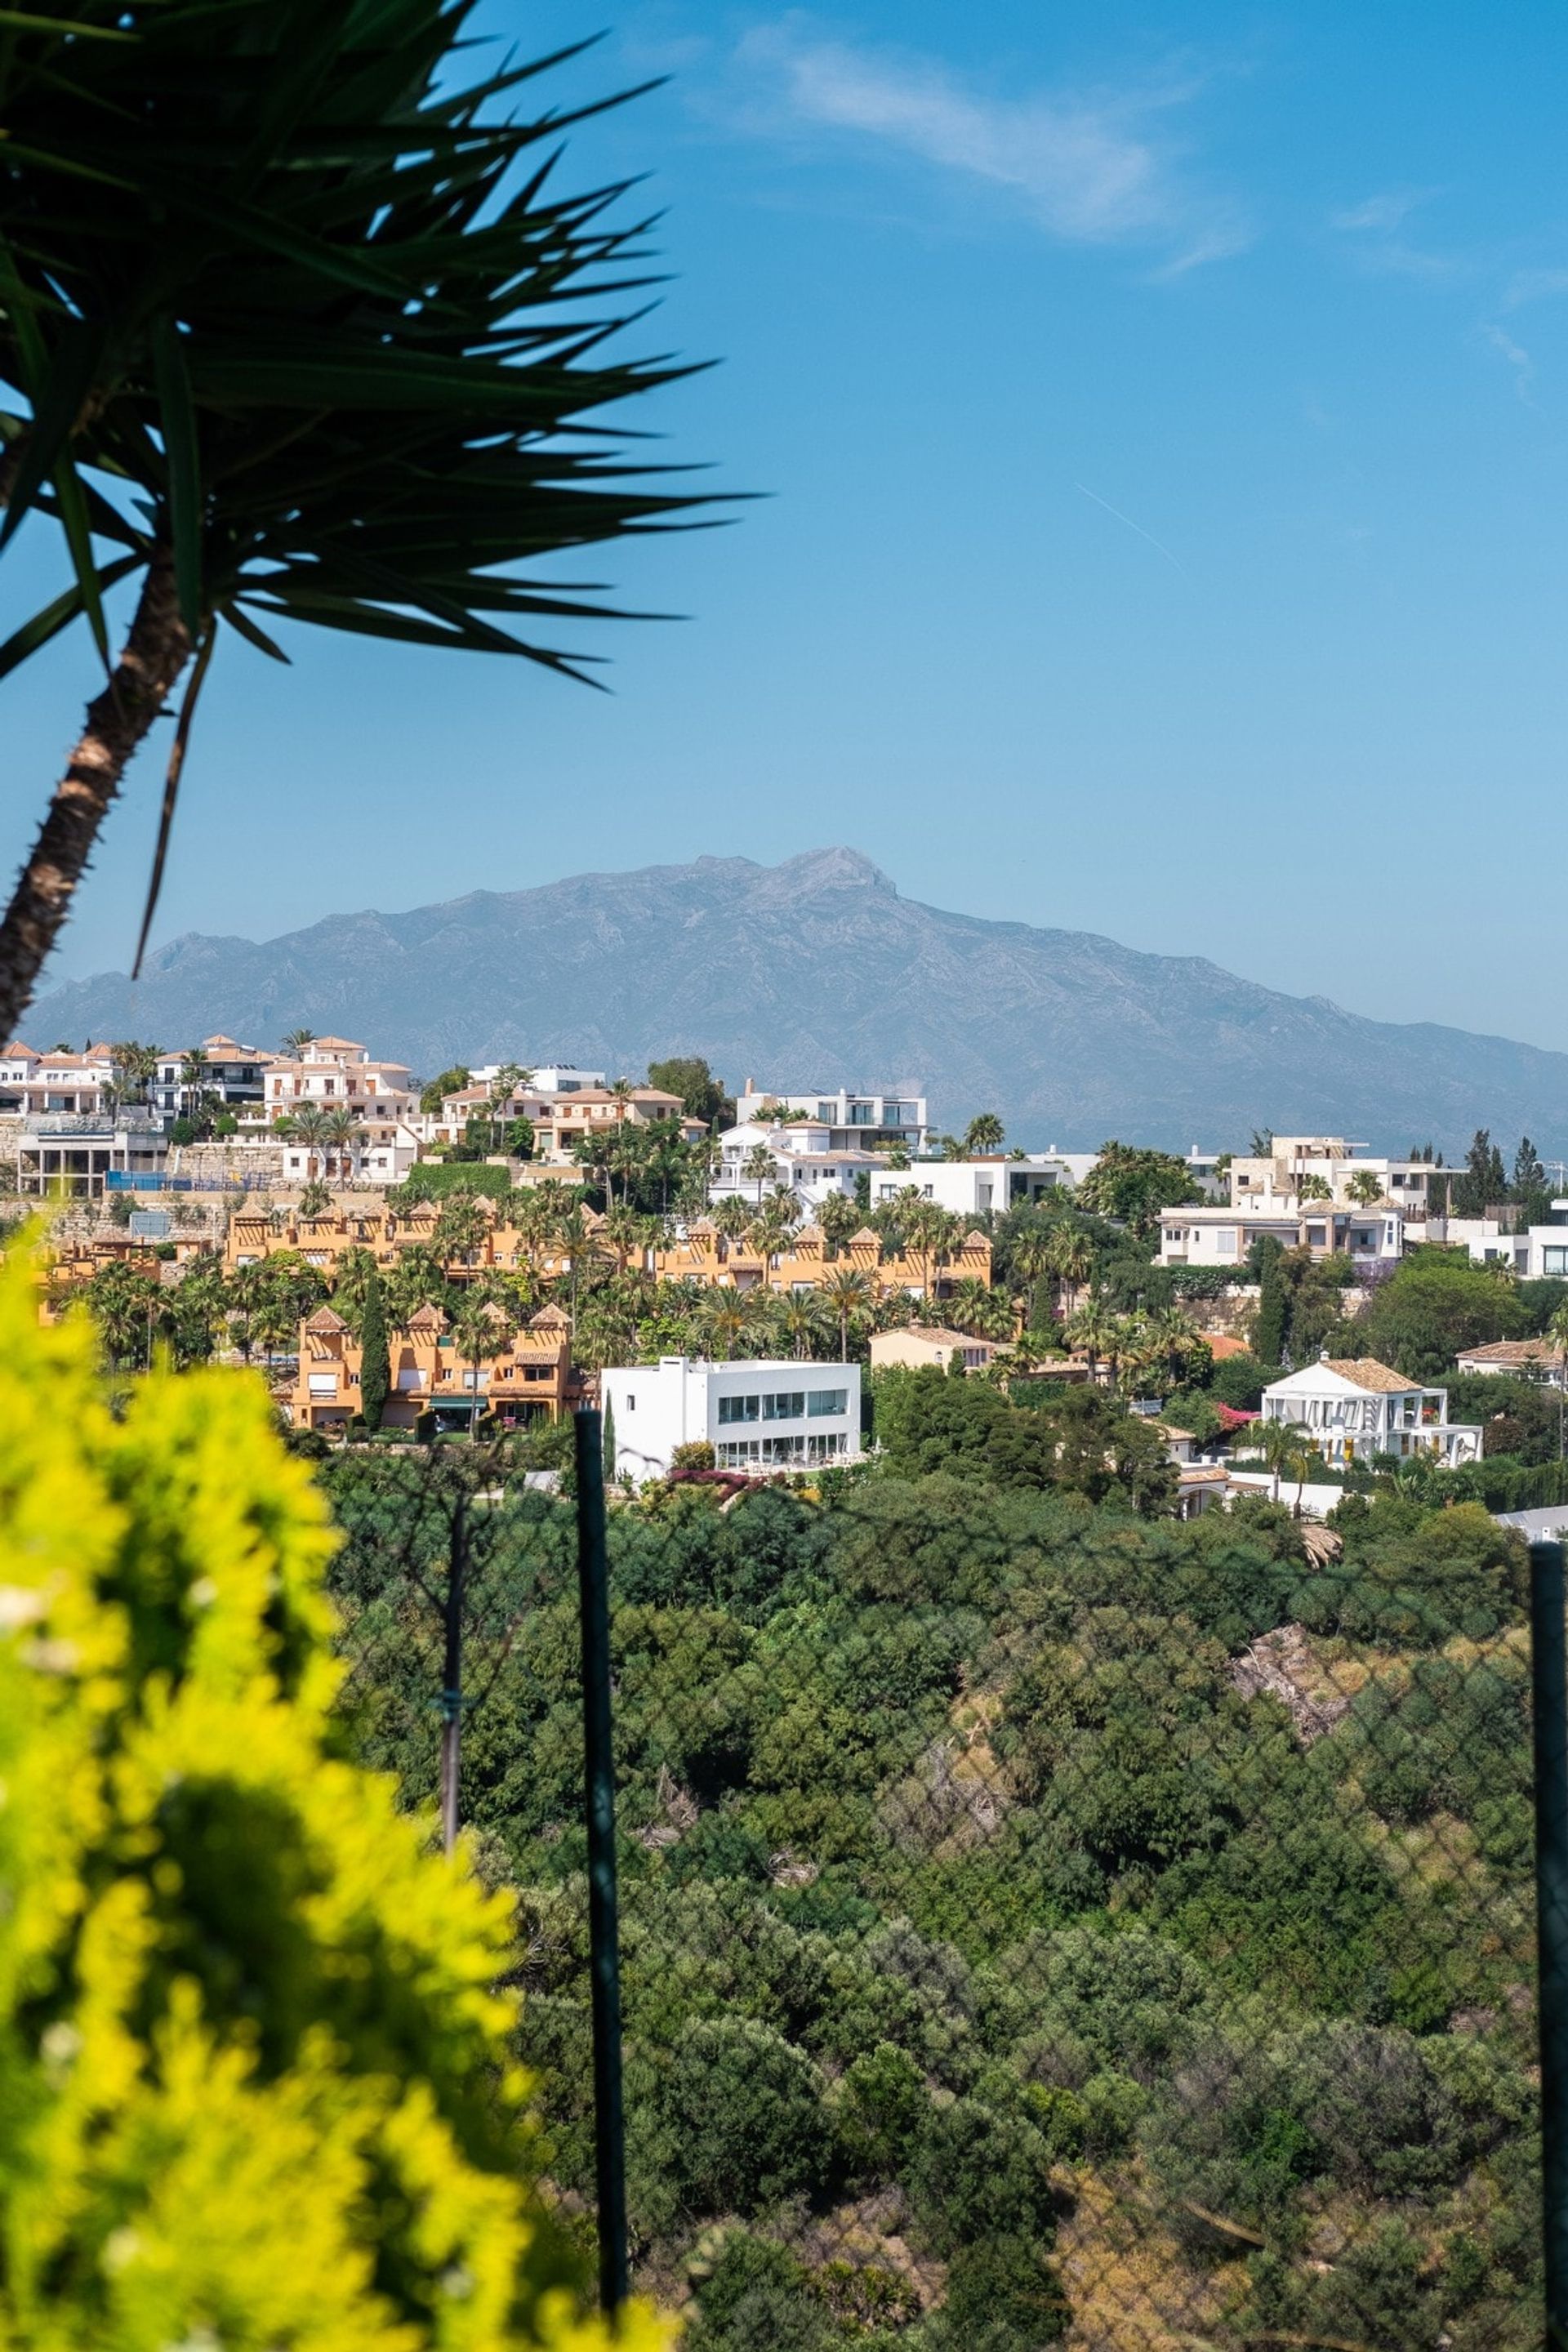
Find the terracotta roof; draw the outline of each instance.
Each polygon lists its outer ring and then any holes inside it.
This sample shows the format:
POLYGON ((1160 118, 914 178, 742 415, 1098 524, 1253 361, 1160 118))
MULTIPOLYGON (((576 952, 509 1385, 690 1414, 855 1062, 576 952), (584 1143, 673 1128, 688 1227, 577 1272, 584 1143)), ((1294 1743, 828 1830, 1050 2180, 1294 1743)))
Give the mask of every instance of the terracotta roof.
POLYGON ((304 1329, 309 1333, 334 1334, 346 1332, 349 1328, 348 1323, 331 1307, 322 1306, 305 1323, 304 1329))
POLYGON ((530 1318, 527 1327, 530 1330, 554 1330, 570 1328, 570 1317, 557 1306, 551 1304, 541 1309, 530 1318))
POLYGON ((441 1332, 447 1328, 447 1318, 440 1307, 433 1304, 427 1304, 416 1310, 405 1328, 410 1332, 430 1330, 441 1332))
POLYGON ((1246 1341, 1228 1335, 1205 1335, 1205 1339, 1215 1361, 1222 1361, 1236 1356, 1248 1354, 1250 1350, 1246 1341))
POLYGON ((1405 1392, 1420 1387, 1421 1383, 1400 1374, 1373 1359, 1351 1359, 1347 1360, 1329 1360, 1323 1367, 1366 1391, 1386 1393, 1405 1392))
POLYGON ((1479 1362, 1506 1367, 1513 1365, 1560 1368, 1564 1360, 1563 1349, 1541 1337, 1519 1339, 1504 1339, 1461 1349, 1457 1358, 1458 1363, 1479 1362))
POLYGON ((8 1060, 19 1058, 37 1060, 38 1056, 35 1050, 20 1041, 13 1041, 0 1050, 0 1057, 8 1060))
POLYGON ((997 1343, 963 1333, 950 1328, 911 1323, 903 1328, 910 1335, 931 1343, 959 1347, 978 1346, 993 1347, 997 1343))

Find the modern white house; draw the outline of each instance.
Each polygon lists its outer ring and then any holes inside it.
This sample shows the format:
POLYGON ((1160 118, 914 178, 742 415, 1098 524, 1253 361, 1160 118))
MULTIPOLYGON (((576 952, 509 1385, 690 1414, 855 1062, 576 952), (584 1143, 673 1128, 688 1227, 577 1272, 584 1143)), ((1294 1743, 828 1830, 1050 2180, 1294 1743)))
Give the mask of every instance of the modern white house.
POLYGON ((926 1097, 911 1090, 858 1091, 845 1088, 759 1094, 750 1080, 737 1105, 737 1117, 743 1125, 752 1108, 766 1104, 781 1104, 829 1132, 828 1149, 837 1150, 863 1146, 868 1134, 875 1135, 881 1149, 900 1143, 913 1155, 925 1148, 928 1123, 926 1097))
POLYGON ((1524 1260, 1518 1270, 1529 1278, 1568 1278, 1568 1200, 1552 1202, 1552 1223, 1528 1228, 1524 1260))
POLYGON ((614 1416, 614 1475, 638 1482, 668 1474, 676 1447, 697 1443, 712 1444, 719 1466, 760 1473, 853 1461, 860 1457, 860 1369, 858 1365, 762 1360, 719 1363, 674 1356, 647 1367, 606 1369, 601 1376, 605 1423, 614 1416))
POLYGON ((1265 1388, 1260 1403, 1263 1422, 1294 1423, 1325 1461, 1371 1461, 1375 1454, 1406 1457, 1418 1453, 1432 1454, 1447 1467, 1480 1458, 1483 1434, 1479 1424, 1458 1424, 1448 1422, 1447 1390, 1423 1386, 1373 1359, 1331 1360, 1325 1357, 1265 1388))
POLYGON ((1411 1218, 1426 1215, 1433 1168, 1420 1160, 1360 1156, 1363 1146, 1338 1137, 1277 1136, 1266 1154, 1234 1154, 1228 1169, 1229 1198, 1237 1208, 1258 1209, 1312 1204, 1301 1197, 1301 1186, 1310 1181, 1325 1187, 1332 1203, 1362 1206, 1359 1196, 1377 1186, 1376 1199, 1391 1202, 1411 1218))
POLYGON ((1161 1211, 1160 1264, 1241 1267, 1258 1239, 1271 1235, 1287 1249, 1308 1248, 1315 1258, 1342 1253, 1362 1267, 1392 1266, 1404 1255, 1403 1213, 1384 1203, 1370 1209, 1342 1207, 1322 1202, 1294 1202, 1277 1199, 1273 1205, 1247 1209, 1233 1205, 1189 1204, 1161 1211))
MULTIPOLYGON (((604 1090, 609 1082, 604 1071, 582 1069, 571 1065, 551 1065, 535 1067, 524 1062, 521 1066, 530 1070, 530 1090, 546 1094, 563 1094, 604 1090)), ((496 1078, 504 1065, 496 1064, 473 1068, 470 1075, 474 1085, 487 1085, 496 1078)))
POLYGON ((718 1158, 709 1193, 714 1202, 732 1195, 758 1203, 772 1189, 793 1192, 808 1220, 817 1203, 836 1192, 854 1198, 859 1176, 870 1177, 886 1165, 879 1154, 861 1149, 834 1147, 831 1129, 825 1124, 804 1118, 787 1123, 753 1119, 721 1131, 717 1139, 718 1158), (770 1156, 771 1172, 762 1175, 752 1171, 752 1155, 759 1148, 770 1156))
POLYGON ((907 1169, 890 1170, 879 1161, 870 1181, 870 1205, 875 1208, 903 1192, 914 1192, 951 1212, 971 1219, 990 1213, 1002 1213, 1068 1182, 1061 1162, 1040 1153, 1013 1160, 998 1153, 953 1161, 923 1160, 907 1169))

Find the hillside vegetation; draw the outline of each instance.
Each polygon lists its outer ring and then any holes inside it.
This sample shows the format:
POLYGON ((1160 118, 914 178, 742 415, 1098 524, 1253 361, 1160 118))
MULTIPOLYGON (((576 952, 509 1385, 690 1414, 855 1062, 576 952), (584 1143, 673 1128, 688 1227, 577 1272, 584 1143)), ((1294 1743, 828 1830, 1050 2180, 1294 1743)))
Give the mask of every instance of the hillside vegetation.
MULTIPOLYGON (((1007 1484, 979 1451, 947 1471, 898 1475, 923 1437, 914 1401, 891 1466, 807 1493, 766 1488, 724 1508, 711 1488, 658 1488, 612 1520, 631 2202, 640 2274, 663 2297, 689 2304, 695 2352, 1030 2352, 1036 2347, 1289 2341, 1476 2351, 1535 2342, 1531 1845, 1523 1547, 1473 1503, 1430 1512, 1408 1496, 1348 1496, 1332 1547, 1262 1501, 1189 1525, 1139 1513, 1136 1496, 1007 1484)), ((591 2190, 592 2144, 572 1514, 522 1494, 488 1506, 487 1696, 468 1725, 463 1798, 486 1874, 516 1889, 521 2053, 541 2074, 560 2182, 591 2190)), ((360 1741, 425 1796, 436 1769, 426 1614, 384 1537, 418 1465, 346 1463, 326 1472, 351 1540, 337 1567, 360 1741)))

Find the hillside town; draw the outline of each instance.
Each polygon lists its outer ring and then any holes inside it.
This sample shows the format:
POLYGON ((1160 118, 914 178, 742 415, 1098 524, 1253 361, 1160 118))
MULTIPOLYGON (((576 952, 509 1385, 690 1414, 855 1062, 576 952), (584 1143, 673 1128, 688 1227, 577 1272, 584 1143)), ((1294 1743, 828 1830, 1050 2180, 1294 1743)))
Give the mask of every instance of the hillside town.
POLYGON ((429 1080, 361 1042, 298 1029, 272 1050, 216 1034, 181 1053, 131 1043, 7 1048, 0 1060, 0 1182, 49 1219, 48 1314, 85 1297, 121 1361, 227 1360, 263 1365, 283 1422, 302 1438, 345 1444, 555 1428, 581 1403, 600 1403, 613 1430, 612 1475, 627 1488, 685 1464, 744 1480, 851 1468, 877 1444, 871 1394, 883 1375, 922 1370, 973 1375, 1014 1401, 1094 1390, 1165 1466, 1166 1507, 1183 1517, 1289 1481, 1300 1509, 1323 1516, 1351 1483, 1413 1465, 1504 1504, 1560 1502, 1561 1431, 1521 1433, 1517 1396, 1563 1391, 1568 1209, 1526 1141, 1510 1176, 1486 1134, 1456 1168, 1426 1145, 1392 1158, 1340 1137, 1252 1135, 1245 1149, 1020 1150, 984 1109, 957 1135, 935 1130, 921 1087, 797 1089, 748 1081, 732 1096, 697 1056, 655 1064, 643 1082, 561 1062, 451 1067, 429 1080), (1403 1344, 1397 1305, 1436 1271, 1458 1287, 1451 1347, 1403 1344))

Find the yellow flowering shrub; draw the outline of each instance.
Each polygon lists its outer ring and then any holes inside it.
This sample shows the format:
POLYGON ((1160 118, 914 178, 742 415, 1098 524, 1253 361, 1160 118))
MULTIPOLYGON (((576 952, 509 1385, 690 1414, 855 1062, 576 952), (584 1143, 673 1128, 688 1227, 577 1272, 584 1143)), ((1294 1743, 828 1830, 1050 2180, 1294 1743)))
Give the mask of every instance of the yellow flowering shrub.
MULTIPOLYGON (((524 2346, 584 2352, 607 2342, 598 2320, 580 2317, 576 2266, 527 2186, 535 2164, 521 2081, 506 2059, 511 2007, 493 1988, 506 1963, 507 1906, 428 1851, 427 1829, 398 1812, 393 1785, 342 1753, 329 1714, 337 1679, 321 1574, 335 1538, 306 1470, 278 1444, 260 1382, 231 1371, 153 1372, 118 1403, 106 1393, 86 1317, 39 1327, 34 1266, 21 1247, 0 1268, 0 2347, 8 2352, 504 2352, 524 2346)), ((626 2352, 660 2352, 669 2332, 651 2313, 634 2311, 616 2341, 626 2352)))

